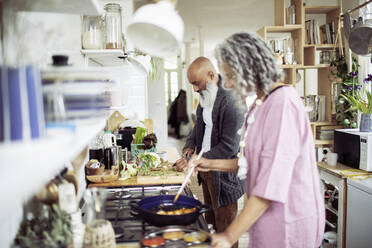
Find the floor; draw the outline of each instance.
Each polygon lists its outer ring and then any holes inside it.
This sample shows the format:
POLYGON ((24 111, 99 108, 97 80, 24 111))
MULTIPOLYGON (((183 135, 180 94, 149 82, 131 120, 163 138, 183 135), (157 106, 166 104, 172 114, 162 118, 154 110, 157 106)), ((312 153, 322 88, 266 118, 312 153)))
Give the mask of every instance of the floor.
MULTIPOLYGON (((182 153, 182 149, 185 143, 186 138, 176 139, 175 137, 169 136, 168 139, 168 144, 165 146, 172 147, 176 147, 180 155, 182 153)), ((197 182, 196 177, 191 178, 191 183, 190 187, 192 191, 194 194, 195 198, 203 200, 203 193, 201 187, 202 186, 199 186, 197 182)), ((245 233, 239 240, 239 247, 243 248, 247 248, 248 246, 248 233, 245 233)), ((242 197, 238 202, 238 211, 241 211, 244 205, 244 197, 242 197)))

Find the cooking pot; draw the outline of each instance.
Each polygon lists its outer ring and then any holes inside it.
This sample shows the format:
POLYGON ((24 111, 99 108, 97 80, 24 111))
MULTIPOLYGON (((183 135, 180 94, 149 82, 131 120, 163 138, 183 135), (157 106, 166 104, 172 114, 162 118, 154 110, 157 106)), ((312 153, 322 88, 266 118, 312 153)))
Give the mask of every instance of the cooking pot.
POLYGON ((359 55, 366 55, 372 52, 372 20, 368 19, 364 20, 363 17, 359 17, 357 22, 355 22, 355 24, 351 30, 350 33, 348 40, 350 49, 355 53, 359 55))
POLYGON ((158 196, 147 197, 138 202, 132 201, 130 205, 133 211, 132 214, 143 219, 144 220, 149 223, 156 226, 177 225, 188 225, 196 221, 200 214, 204 213, 210 210, 210 206, 204 205, 199 201, 193 198, 181 195, 178 199, 176 203, 172 203, 175 195, 162 195, 158 196), (187 214, 177 215, 165 215, 157 214, 157 211, 161 209, 166 211, 171 210, 181 209, 182 208, 196 208, 196 211, 187 214))

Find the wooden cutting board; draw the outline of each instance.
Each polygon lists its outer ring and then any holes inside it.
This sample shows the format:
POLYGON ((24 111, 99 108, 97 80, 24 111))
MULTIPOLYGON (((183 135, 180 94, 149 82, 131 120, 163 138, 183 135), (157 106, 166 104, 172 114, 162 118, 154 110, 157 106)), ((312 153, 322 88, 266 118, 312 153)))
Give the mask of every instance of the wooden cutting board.
POLYGON ((111 187, 134 186, 154 185, 173 184, 182 184, 186 177, 186 174, 182 172, 170 172, 162 176, 157 175, 141 176, 142 175, 135 176, 125 180, 120 180, 120 179, 112 182, 104 183, 99 183, 89 184, 88 188, 95 187, 111 187))

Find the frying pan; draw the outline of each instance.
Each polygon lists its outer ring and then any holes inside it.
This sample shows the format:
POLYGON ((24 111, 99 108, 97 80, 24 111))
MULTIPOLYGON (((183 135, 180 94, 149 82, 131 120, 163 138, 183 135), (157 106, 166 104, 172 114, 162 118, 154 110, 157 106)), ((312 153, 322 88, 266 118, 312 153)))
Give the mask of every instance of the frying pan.
POLYGON ((161 195, 157 196, 147 197, 138 202, 133 201, 129 203, 131 207, 134 212, 133 214, 151 224, 156 226, 177 225, 188 225, 196 221, 200 214, 207 212, 211 209, 209 206, 203 204, 199 201, 193 198, 185 196, 180 196, 176 203, 172 203, 175 195, 161 195), (196 207, 196 211, 191 213, 180 215, 162 215, 155 213, 161 209, 165 211, 169 211, 184 208, 193 208, 196 207))

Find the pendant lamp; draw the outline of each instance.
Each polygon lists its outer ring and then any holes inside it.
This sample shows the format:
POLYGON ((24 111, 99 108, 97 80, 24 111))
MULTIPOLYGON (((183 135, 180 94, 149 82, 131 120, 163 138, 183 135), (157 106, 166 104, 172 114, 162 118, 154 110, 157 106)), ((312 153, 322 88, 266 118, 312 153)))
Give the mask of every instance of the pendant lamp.
POLYGON ((181 17, 176 11, 173 3, 168 0, 163 0, 156 3, 144 5, 135 12, 133 17, 126 29, 126 35, 133 45, 142 51, 156 57, 164 58, 177 55, 183 41, 184 31, 184 24, 181 17))

